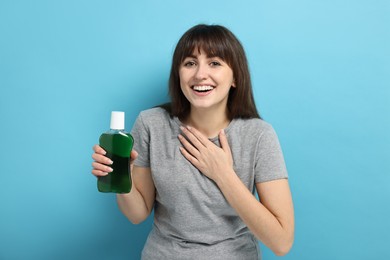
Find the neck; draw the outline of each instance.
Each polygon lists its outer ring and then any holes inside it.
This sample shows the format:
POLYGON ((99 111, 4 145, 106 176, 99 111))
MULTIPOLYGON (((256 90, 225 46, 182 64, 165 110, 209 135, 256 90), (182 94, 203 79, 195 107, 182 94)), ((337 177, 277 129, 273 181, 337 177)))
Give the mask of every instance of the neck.
POLYGON ((207 137, 209 138, 213 138, 217 136, 221 130, 225 128, 229 125, 230 121, 228 118, 226 109, 219 111, 203 109, 192 109, 188 117, 185 121, 185 123, 195 128, 207 137))

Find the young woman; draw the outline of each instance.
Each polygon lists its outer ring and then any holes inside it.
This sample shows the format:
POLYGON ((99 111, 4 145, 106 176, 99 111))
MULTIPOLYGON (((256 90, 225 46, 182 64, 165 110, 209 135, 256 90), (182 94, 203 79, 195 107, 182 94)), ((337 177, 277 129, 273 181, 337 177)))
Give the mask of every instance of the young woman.
MULTIPOLYGON (((235 36, 226 28, 218 25, 197 25, 186 32, 179 41, 174 52, 169 83, 171 103, 141 112, 134 125, 132 132, 135 142, 131 157, 133 188, 129 194, 117 194, 117 202, 124 215, 133 223, 139 223, 146 219, 154 208, 154 224, 142 253, 142 259, 261 259, 258 239, 278 255, 284 255, 291 249, 294 237, 294 213, 285 164, 277 137, 271 125, 262 120, 257 111, 253 97, 250 77, 246 57, 242 46, 235 36), (256 191, 261 201, 255 198, 256 191)), ((102 176, 111 171, 110 162, 102 148, 95 144, 94 148, 92 173, 96 176, 102 176)))

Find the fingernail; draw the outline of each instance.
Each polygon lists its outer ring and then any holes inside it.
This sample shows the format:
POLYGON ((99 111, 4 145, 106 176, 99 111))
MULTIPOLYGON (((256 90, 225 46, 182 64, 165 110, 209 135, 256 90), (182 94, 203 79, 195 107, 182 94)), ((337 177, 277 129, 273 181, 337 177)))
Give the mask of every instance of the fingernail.
POLYGON ((180 129, 182 130, 186 129, 182 126, 180 126, 180 129))
POLYGON ((114 170, 110 167, 108 167, 107 170, 107 172, 112 172, 114 170))
POLYGON ((224 136, 225 134, 225 132, 223 128, 221 131, 221 132, 224 136))
POLYGON ((113 163, 113 161, 109 159, 108 161, 107 159, 107 164, 112 165, 113 163))

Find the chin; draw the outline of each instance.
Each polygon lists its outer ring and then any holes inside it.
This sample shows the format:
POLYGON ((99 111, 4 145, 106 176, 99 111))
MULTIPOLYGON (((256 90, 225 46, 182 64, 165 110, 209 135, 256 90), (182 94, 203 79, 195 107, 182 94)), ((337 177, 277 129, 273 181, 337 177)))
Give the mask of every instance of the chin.
POLYGON ((212 105, 213 104, 203 103, 197 102, 193 102, 192 104, 191 102, 191 107, 198 109, 206 109, 211 107, 212 105))

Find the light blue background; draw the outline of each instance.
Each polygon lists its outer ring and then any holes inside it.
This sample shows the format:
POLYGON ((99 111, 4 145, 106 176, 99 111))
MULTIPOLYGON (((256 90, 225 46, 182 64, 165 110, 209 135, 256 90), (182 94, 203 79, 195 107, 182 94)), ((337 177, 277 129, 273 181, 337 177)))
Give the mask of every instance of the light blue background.
MULTIPOLYGON (((0 5, 0 177, 0 259, 138 259, 152 222, 152 218, 139 225, 132 225, 118 210, 114 195, 97 193, 95 178, 90 174, 92 148, 101 133, 107 130, 111 110, 125 110, 128 130, 140 111, 168 100, 166 87, 173 48, 184 31, 200 22, 222 24, 230 28, 241 40, 248 55, 257 105, 263 117, 275 127, 285 154, 295 204, 296 222, 296 237, 293 250, 283 259, 390 259, 390 137, 390 6, 388 0, 341 0, 319 1, 306 0, 240 1, 101 1, 83 0, 53 1, 1 0, 0 5)), ((263 259, 277 259, 271 252, 263 247, 263 259)))

